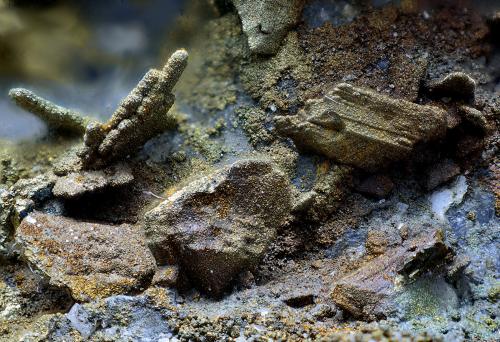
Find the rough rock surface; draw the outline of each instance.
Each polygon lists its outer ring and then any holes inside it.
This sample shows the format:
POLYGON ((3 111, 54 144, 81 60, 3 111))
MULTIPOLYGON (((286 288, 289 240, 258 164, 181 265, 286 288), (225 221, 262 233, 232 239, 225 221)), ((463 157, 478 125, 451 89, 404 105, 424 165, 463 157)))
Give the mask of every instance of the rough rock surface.
POLYGON ((420 105, 403 100, 397 100, 366 89, 359 88, 343 83, 337 86, 332 92, 321 99, 315 99, 307 101, 305 108, 296 115, 276 117, 276 124, 278 129, 283 135, 291 137, 299 147, 312 150, 342 163, 369 170, 373 170, 392 161, 402 159, 410 153, 416 143, 429 141, 443 136, 446 130, 446 112, 437 107, 420 105))
POLYGON ((179 267, 172 265, 165 266, 160 266, 155 273, 151 283, 153 286, 174 287, 177 285, 179 276, 179 267))
POLYGON ((465 105, 463 105, 459 107, 459 111, 463 118, 479 129, 483 132, 487 132, 488 126, 487 121, 482 112, 472 107, 465 105))
POLYGON ((21 198, 28 199, 39 203, 46 200, 52 196, 52 190, 56 180, 56 177, 50 173, 42 174, 32 178, 26 179, 21 179, 14 184, 12 188, 12 191, 16 197, 21 198))
POLYGON ((310 190, 305 192, 299 193, 294 203, 293 213, 306 219, 312 221, 320 222, 326 220, 339 206, 342 202, 347 187, 351 181, 350 177, 351 171, 349 167, 335 165, 327 160, 317 171, 316 180, 310 190))
POLYGON ((387 227, 382 227, 378 229, 373 229, 368 231, 365 246, 368 254, 375 256, 383 254, 390 248, 401 244, 402 241, 401 232, 387 227))
POLYGON ((7 243, 10 235, 11 227, 11 220, 10 218, 12 210, 12 199, 13 195, 7 189, 0 187, 0 255, 6 254, 7 250, 7 243))
POLYGON ((39 117, 42 120, 52 129, 74 133, 82 135, 85 131, 86 125, 92 121, 92 119, 82 116, 78 113, 69 109, 58 106, 26 89, 20 88, 14 88, 9 91, 9 95, 17 105, 39 117))
POLYGON ((274 168, 270 162, 257 159, 250 159, 237 162, 217 172, 212 176, 201 178, 175 193, 168 199, 146 214, 145 218, 148 243, 159 264, 165 264, 168 258, 173 255, 175 260, 195 283, 208 293, 217 296, 221 294, 235 277, 241 272, 255 267, 276 235, 277 228, 285 222, 291 209, 291 192, 285 175, 274 168))
POLYGON ((177 50, 169 59, 162 70, 150 69, 139 83, 123 101, 106 124, 92 123, 87 127, 84 138, 85 147, 79 154, 85 168, 98 167, 125 157, 133 152, 154 136, 173 126, 175 122, 174 118, 167 113, 174 102, 175 97, 172 93, 173 88, 179 79, 187 64, 188 53, 184 50, 177 50))
POLYGON ((431 190, 444 183, 450 180, 459 174, 460 174, 460 167, 450 159, 445 159, 434 165, 428 170, 426 183, 425 185, 427 190, 431 190))
POLYGON ((137 290, 152 277, 155 270, 154 259, 147 247, 141 233, 133 226, 125 224, 115 226, 86 222, 80 222, 60 216, 55 216, 34 212, 23 220, 16 233, 16 240, 22 249, 24 257, 34 266, 45 274, 53 285, 68 287, 74 299, 84 301, 137 290))
POLYGON ((65 176, 59 177, 55 183, 53 190, 54 196, 70 199, 71 198, 76 198, 89 193, 93 193, 112 188, 123 186, 130 183, 135 179, 130 168, 124 164, 117 164, 101 170, 84 170, 77 172, 71 173, 65 176))
POLYGON ((275 54, 279 48, 283 39, 291 28, 297 23, 301 12, 304 0, 264 0, 256 2, 249 0, 233 0, 233 3, 241 19, 243 30, 248 38, 248 44, 252 52, 258 54, 275 54))
POLYGON ((332 297, 336 305, 345 310, 355 317, 371 320, 384 317, 391 312, 391 302, 398 290, 395 284, 406 278, 413 278, 431 268, 436 269, 438 265, 446 262, 452 255, 452 251, 443 241, 443 232, 438 230, 430 234, 426 234, 408 241, 401 246, 394 248, 379 256, 369 261, 362 267, 340 279, 335 285, 332 292, 332 297), (398 275, 404 278, 398 280, 398 275))

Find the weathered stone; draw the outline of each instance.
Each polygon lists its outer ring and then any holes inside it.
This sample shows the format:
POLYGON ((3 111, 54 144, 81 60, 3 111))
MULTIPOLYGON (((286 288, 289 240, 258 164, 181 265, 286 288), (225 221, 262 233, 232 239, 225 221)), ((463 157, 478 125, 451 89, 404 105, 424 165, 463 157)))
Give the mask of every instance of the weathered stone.
POLYGON ((313 99, 306 102, 305 108, 296 115, 275 117, 277 128, 283 135, 291 137, 298 146, 324 155, 341 163, 368 170, 373 170, 386 165, 390 162, 402 159, 409 155, 416 143, 429 141, 443 136, 446 131, 446 111, 436 107, 421 105, 398 99, 393 99, 370 90, 354 87, 348 84, 342 83, 322 99, 313 99))
POLYGON ((146 234, 149 245, 159 264, 165 264, 171 256, 181 267, 192 281, 208 293, 217 296, 222 293, 239 273, 254 268, 263 256, 268 246, 275 238, 277 228, 286 221, 291 209, 291 190, 286 176, 274 168, 272 162, 256 159, 250 159, 237 162, 211 175, 193 182, 177 192, 145 215, 146 234))
POLYGON ((341 204, 346 190, 351 181, 350 176, 352 171, 350 167, 339 166, 327 161, 321 165, 317 172, 316 179, 310 191, 297 194, 293 207, 293 213, 296 215, 311 221, 321 222, 328 218, 341 204))
POLYGON ((106 124, 92 123, 87 126, 84 138, 84 149, 79 152, 84 168, 99 168, 111 162, 121 159, 134 152, 150 139, 175 125, 175 118, 167 113, 174 102, 175 97, 172 93, 173 88, 179 79, 187 64, 188 53, 184 50, 177 50, 169 59, 162 70, 153 69, 149 70, 140 82, 122 102, 106 124))
POLYGON ((58 106, 26 89, 20 88, 14 88, 9 91, 9 95, 15 102, 19 106, 37 116, 47 124, 49 128, 62 131, 83 135, 83 134, 88 123, 89 123, 93 120, 83 116, 76 112, 69 109, 58 106))
POLYGON ((169 287, 176 286, 178 281, 179 275, 179 270, 177 266, 173 265, 168 265, 166 266, 162 266, 158 267, 153 277, 151 284, 157 286, 169 287))
POLYGON ((403 241, 399 232, 393 229, 387 228, 386 229, 382 228, 383 229, 375 229, 368 231, 365 246, 368 254, 375 256, 385 253, 388 249, 395 246, 400 244, 403 241))
POLYGON ((335 315, 336 311, 333 307, 327 304, 316 304, 309 312, 309 313, 314 320, 322 320, 326 318, 332 317, 335 315))
POLYGON ((437 269, 439 265, 449 261, 453 254, 451 250, 443 241, 443 232, 438 230, 408 241, 401 246, 389 250, 385 253, 369 261, 360 268, 340 279, 334 286, 332 297, 335 304, 355 317, 369 320, 385 317, 391 312, 392 302, 398 290, 396 285, 400 278, 413 278, 429 269, 437 269))
POLYGON ((471 262, 470 257, 469 257, 465 255, 459 255, 454 258, 454 259, 452 263, 447 267, 446 278, 449 282, 453 283, 457 281, 458 278, 462 275, 464 270, 468 267, 471 262))
POLYGON ((249 48, 253 53, 260 54, 275 54, 278 50, 282 41, 288 32, 297 22, 301 13, 304 1, 302 0, 263 0, 259 1, 243 0, 233 0, 233 3, 241 19, 243 31, 247 35, 249 48))
POLYGON ((82 146, 76 146, 71 148, 59 156, 53 163, 53 168, 52 170, 55 175, 59 176, 63 176, 69 173, 77 171, 82 169, 82 165, 80 157, 79 158, 78 153, 83 149, 82 146))
POLYGON ((50 174, 42 174, 35 177, 26 179, 22 179, 15 183, 12 188, 13 193, 18 197, 32 200, 38 203, 48 199, 52 196, 52 189, 55 183, 56 179, 55 175, 48 173, 50 174))
POLYGON ((154 258, 145 243, 144 237, 136 227, 126 224, 115 226, 86 222, 79 222, 68 218, 43 214, 35 211, 23 220, 16 233, 16 240, 23 251, 23 257, 35 267, 43 272, 49 278, 51 285, 68 287, 74 299, 84 301, 137 290, 152 277, 155 269, 154 258))
POLYGON ((356 186, 356 190, 359 192, 367 195, 373 197, 380 199, 388 196, 394 187, 394 184, 390 178, 384 175, 376 174, 377 175, 372 175, 368 177, 363 180, 356 186))
POLYGON ((103 191, 107 189, 120 187, 130 183, 135 179, 130 168, 124 164, 117 164, 101 170, 84 170, 72 173, 58 178, 53 188, 53 192, 54 196, 70 199, 80 197, 86 194, 103 191))
POLYGON ((438 80, 431 82, 428 86, 429 91, 432 95, 444 97, 448 97, 456 99, 461 99, 468 100, 474 98, 475 93, 476 83, 474 79, 467 74, 463 72, 453 72, 438 80))
POLYGON ((444 183, 450 180, 456 176, 460 173, 460 167, 450 159, 445 159, 434 165, 429 169, 427 173, 426 188, 427 190, 431 190, 444 183))
POLYGON ((488 127, 487 121, 482 112, 472 107, 464 105, 463 105, 459 107, 459 113, 461 114, 463 118, 469 122, 474 126, 478 128, 483 132, 487 132, 487 125, 488 127))

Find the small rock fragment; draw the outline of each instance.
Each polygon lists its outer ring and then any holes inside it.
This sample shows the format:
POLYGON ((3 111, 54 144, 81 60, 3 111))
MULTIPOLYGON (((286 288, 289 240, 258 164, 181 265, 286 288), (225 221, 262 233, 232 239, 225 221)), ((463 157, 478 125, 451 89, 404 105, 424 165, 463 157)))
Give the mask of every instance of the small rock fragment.
POLYGON ((425 237, 413 239, 406 244, 406 253, 405 253, 402 265, 396 269, 398 273, 408 278, 414 278, 426 271, 430 269, 435 268, 441 264, 448 263, 452 261, 454 254, 453 250, 444 243, 444 234, 442 230, 437 230, 425 237))
POLYGON ((462 116, 462 117, 473 125, 478 128, 484 133, 487 131, 487 121, 482 112, 472 107, 464 105, 463 105, 459 107, 459 112, 462 116))
POLYGON ((150 284, 157 286, 168 287, 172 287, 177 285, 179 274, 179 270, 177 266, 173 265, 168 265, 166 266, 160 266, 157 270, 153 277, 152 283, 150 284))
POLYGON ((439 265, 449 261, 453 254, 452 250, 444 244, 442 231, 438 230, 432 233, 427 233, 408 241, 401 246, 392 249, 368 262, 360 268, 340 279, 334 286, 332 293, 332 297, 335 304, 355 317, 369 320, 386 317, 393 305, 392 301, 397 293, 396 283, 398 276, 412 278, 430 269, 436 269, 439 265))
POLYGON ((243 31, 247 35, 249 48, 253 53, 260 54, 275 54, 278 50, 282 41, 288 32, 297 22, 301 13, 304 1, 302 0, 263 0, 259 1, 243 0, 233 0, 233 3, 241 19, 243 31))
POLYGON ((395 246, 401 244, 402 240, 401 236, 398 231, 387 229, 375 229, 368 231, 367 238, 365 244, 366 249, 368 254, 375 256, 385 253, 388 249, 395 246))
POLYGON ((438 107, 420 105, 403 100, 390 98, 370 90, 354 87, 348 84, 341 83, 332 92, 321 99, 315 99, 307 101, 304 109, 296 115, 276 117, 277 130, 284 135, 291 137, 298 146, 324 155, 338 162, 345 164, 372 171, 393 161, 402 159, 409 155, 416 143, 429 141, 443 136, 446 131, 446 112, 438 107))
POLYGON ((86 127, 92 120, 91 118, 85 117, 78 113, 69 109, 58 106, 26 89, 20 88, 14 88, 9 91, 9 95, 17 105, 34 114, 44 121, 51 129, 63 131, 83 135, 86 127))
POLYGON ((356 190, 361 193, 379 199, 386 198, 390 193, 394 187, 394 184, 390 178, 384 175, 376 174, 377 175, 372 175, 368 177, 362 181, 356 186, 356 190))
POLYGON ((155 264, 153 256, 147 247, 143 236, 136 227, 126 224, 116 226, 86 222, 79 222, 72 219, 59 216, 55 216, 34 212, 27 216, 18 228, 16 234, 16 240, 23 250, 23 256, 34 266, 45 274, 53 285, 68 287, 74 299, 81 301, 107 297, 113 294, 125 293, 139 288, 152 277, 155 269, 155 264))
POLYGON ((433 95, 443 97, 449 97, 454 99, 458 99, 469 100, 473 99, 475 94, 476 83, 474 79, 467 74, 463 72, 453 72, 436 81, 432 82, 428 85, 429 92, 433 95))
POLYGON ((294 214, 311 221, 321 222, 328 218, 341 204, 344 197, 345 191, 351 181, 351 167, 335 165, 327 160, 318 170, 313 186, 309 191, 298 193, 293 208, 294 214))
POLYGON ((79 152, 84 168, 98 168, 131 154, 153 137, 174 126, 176 120, 168 112, 176 97, 172 93, 173 88, 179 79, 187 64, 188 53, 184 50, 178 50, 171 55, 162 70, 153 69, 149 70, 140 82, 122 102, 106 124, 93 123, 87 126, 84 138, 84 148, 79 152))
POLYGON ((336 313, 334 308, 327 304, 316 304, 309 312, 309 314, 316 320, 321 320, 326 318, 333 317, 336 313))
POLYGON ((145 215, 146 233, 149 245, 159 264, 165 264, 172 255, 175 260, 187 274, 194 284, 210 294, 219 296, 239 273, 254 268, 260 261, 269 245, 275 238, 277 228, 285 222, 291 210, 291 190, 286 176, 275 168, 271 162, 257 159, 248 159, 239 161, 217 172, 211 176, 205 177, 191 183, 171 196, 165 201, 145 215))
POLYGON ((460 172, 460 168, 453 160, 449 159, 445 159, 432 166, 428 171, 427 175, 426 188, 427 190, 431 190, 457 176, 460 172))
POLYGON ((449 282, 453 283, 456 282, 460 275, 464 273, 462 272, 468 267, 471 262, 470 257, 469 257, 465 255, 458 255, 450 265, 448 265, 446 274, 446 278, 449 282))
POLYGON ((98 192, 108 189, 120 187, 131 183, 135 179, 130 168, 124 164, 118 164, 99 170, 79 171, 57 178, 53 190, 54 196, 69 199, 80 197, 86 194, 98 192))

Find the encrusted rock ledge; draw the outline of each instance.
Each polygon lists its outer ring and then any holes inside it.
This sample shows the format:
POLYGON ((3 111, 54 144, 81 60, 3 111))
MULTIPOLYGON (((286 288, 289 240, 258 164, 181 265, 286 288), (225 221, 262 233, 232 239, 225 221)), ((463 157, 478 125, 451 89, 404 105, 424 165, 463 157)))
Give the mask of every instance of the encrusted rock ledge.
POLYGON ((283 135, 291 137, 298 146, 324 155, 338 162, 369 170, 375 170, 393 161, 402 159, 409 155, 415 145, 420 142, 426 142, 443 137, 446 131, 446 112, 438 107, 414 104, 408 101, 395 99, 375 92, 371 90, 355 87, 349 84, 341 83, 331 92, 320 99, 307 100, 304 108, 297 115, 283 116, 276 116, 276 122, 277 128, 283 135))

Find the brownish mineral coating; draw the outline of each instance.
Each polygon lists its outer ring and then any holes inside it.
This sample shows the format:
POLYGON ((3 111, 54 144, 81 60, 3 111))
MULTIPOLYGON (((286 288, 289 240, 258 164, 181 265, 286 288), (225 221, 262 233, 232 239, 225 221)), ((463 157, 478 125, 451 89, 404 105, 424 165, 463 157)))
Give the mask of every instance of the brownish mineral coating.
POLYGON ((374 170, 382 166, 386 166, 389 162, 402 159, 410 154, 415 144, 432 140, 443 136, 446 131, 446 112, 437 107, 418 105, 407 101, 394 99, 367 89, 354 87, 348 84, 340 83, 332 92, 320 99, 308 100, 304 108, 297 115, 277 116, 276 123, 278 131, 284 135, 291 137, 298 146, 324 155, 338 162, 364 169, 374 170))
POLYGON ((332 293, 332 297, 336 305, 345 310, 355 317, 370 320, 385 317, 390 310, 391 300, 397 291, 398 275, 404 279, 413 278, 431 268, 436 268, 440 265, 450 261, 453 256, 453 251, 443 242, 443 233, 440 229, 430 233, 424 233, 420 236, 406 242, 402 245, 391 249, 379 256, 367 262, 360 268, 340 279, 334 286, 332 293))
POLYGON ((110 188, 117 188, 131 183, 134 179, 131 169, 126 164, 117 164, 100 170, 80 171, 82 172, 73 173, 57 178, 53 190, 52 190, 55 197, 60 197, 69 199, 79 197, 89 193, 93 193, 106 190, 110 188))
POLYGON ((134 152, 148 140, 158 134, 163 132, 175 124, 175 119, 167 113, 174 102, 175 97, 172 93, 173 88, 187 65, 188 53, 184 50, 177 50, 171 56, 162 70, 150 69, 139 83, 123 101, 107 123, 103 124, 96 123, 88 125, 84 138, 84 149, 78 153, 85 168, 99 168, 108 163, 121 159, 134 152))
POLYGON ((172 260, 178 263, 194 284, 213 296, 220 296, 236 276, 241 272, 255 268, 261 260, 269 245, 275 238, 279 227, 287 221, 292 205, 290 185, 285 175, 274 166, 270 161, 258 158, 241 160, 216 172, 212 175, 194 181, 175 193, 166 200, 145 215, 145 227, 148 243, 160 266, 172 260))
POLYGON ((81 222, 68 218, 35 212, 26 217, 18 228, 16 235, 16 240, 22 248, 24 257, 34 266, 45 274, 53 285, 68 287, 74 299, 84 301, 137 290, 153 276, 155 269, 155 261, 145 242, 143 235, 136 227, 126 224, 116 226, 86 222, 81 222))
POLYGON ((461 6, 440 8, 435 10, 430 17, 423 20, 421 11, 388 6, 380 10, 370 12, 357 18, 351 23, 336 27, 327 22, 319 28, 310 28, 303 24, 298 28, 300 44, 311 61, 314 68, 311 83, 304 87, 307 93, 317 94, 346 78, 353 78, 352 82, 358 86, 369 87, 411 101, 417 100, 421 82, 425 79, 427 64, 439 62, 439 58, 457 53, 462 57, 476 58, 488 51, 489 47, 485 39, 489 30, 481 16, 475 11, 464 12, 461 6), (436 34, 436 32, 448 32, 445 34, 436 34))
POLYGON ((474 98, 476 86, 476 81, 469 75, 463 72, 452 72, 437 80, 431 82, 428 86, 429 90, 432 95, 445 97, 449 97, 461 100, 469 100, 474 98))

